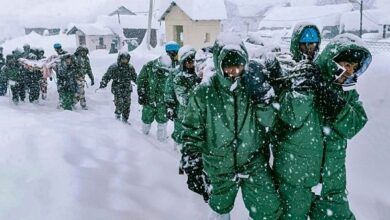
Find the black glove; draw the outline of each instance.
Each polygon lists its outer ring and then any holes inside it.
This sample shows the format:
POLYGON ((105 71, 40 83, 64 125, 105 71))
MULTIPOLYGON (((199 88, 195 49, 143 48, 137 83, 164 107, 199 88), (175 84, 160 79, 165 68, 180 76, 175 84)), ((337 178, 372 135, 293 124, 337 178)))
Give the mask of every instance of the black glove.
POLYGON ((306 91, 310 90, 313 91, 317 91, 319 88, 321 84, 320 73, 318 69, 313 63, 305 61, 301 61, 292 71, 290 74, 291 78, 290 77, 291 83, 291 88, 297 91, 306 91))
POLYGON ((100 83, 99 89, 102 89, 106 87, 107 86, 103 81, 101 82, 100 83))
POLYGON ((202 160, 201 156, 198 154, 193 154, 195 155, 187 156, 183 156, 181 162, 181 169, 187 174, 188 180, 187 178, 187 183, 188 189, 189 189, 194 192, 203 196, 205 202, 209 201, 209 195, 208 188, 209 182, 207 176, 203 171, 203 167, 202 160))
POLYGON ((269 83, 272 87, 276 96, 279 96, 280 94, 283 90, 291 87, 291 83, 290 80, 283 80, 283 78, 286 74, 285 73, 282 69, 280 63, 277 58, 273 55, 272 54, 267 56, 264 63, 265 67, 265 72, 268 77, 269 81, 269 83))
POLYGON ((94 84, 94 79, 91 79, 91 86, 95 85, 94 84))
POLYGON ((249 94, 252 100, 255 104, 264 103, 266 103, 270 101, 270 97, 268 94, 272 88, 268 80, 268 77, 265 72, 266 72, 264 66, 259 63, 255 61, 250 61, 249 64, 249 68, 247 72, 243 75, 243 81, 248 94, 249 94))
POLYGON ((138 95, 138 103, 141 105, 146 105, 147 103, 146 94, 145 89, 138 87, 138 91, 137 89, 138 95))
POLYGON ((339 94, 334 88, 334 86, 327 83, 321 82, 317 88, 316 93, 317 99, 321 107, 321 110, 324 116, 329 120, 333 121, 346 105, 346 102, 339 94))
POLYGON ((167 113, 166 114, 168 119, 172 121, 174 120, 175 116, 175 112, 173 108, 169 108, 168 106, 167 111, 167 113))

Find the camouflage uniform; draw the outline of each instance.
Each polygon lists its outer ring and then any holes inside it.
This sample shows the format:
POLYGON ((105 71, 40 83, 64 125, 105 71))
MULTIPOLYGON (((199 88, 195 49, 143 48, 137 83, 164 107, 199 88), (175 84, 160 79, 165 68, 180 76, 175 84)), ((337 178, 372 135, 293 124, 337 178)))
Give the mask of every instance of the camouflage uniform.
POLYGON ((5 60, 2 53, 2 47, 0 47, 0 96, 2 96, 6 95, 7 91, 8 81, 7 83, 7 78, 5 74, 2 70, 3 66, 5 66, 5 60))
POLYGON ((74 98, 77 89, 76 76, 78 69, 73 56, 69 55, 62 58, 60 63, 57 67, 57 88, 59 95, 60 105, 63 109, 68 110, 72 110, 74 98), (66 61, 67 59, 71 59, 71 63, 67 65, 66 61))
POLYGON ((117 63, 112 64, 104 75, 101 81, 99 88, 105 88, 112 79, 111 93, 112 92, 114 96, 115 110, 116 119, 120 119, 121 115, 123 121, 127 122, 130 112, 131 96, 132 88, 131 81, 136 82, 137 78, 137 75, 133 66, 129 63, 121 63, 121 59, 126 59, 130 62, 130 56, 127 52, 123 52, 118 55, 117 63))
MULTIPOLYGON (((40 70, 38 69, 31 69, 33 70, 25 69, 24 67, 23 72, 25 73, 25 77, 26 87, 28 89, 29 93, 29 100, 32 104, 32 102, 37 102, 39 98, 40 91, 40 87, 39 82, 42 77, 42 74, 40 70)), ((34 54, 30 54, 27 58, 30 60, 37 60, 37 58, 34 54)))
POLYGON ((87 109, 85 94, 85 85, 86 81, 85 79, 85 75, 88 75, 91 81, 91 85, 94 85, 94 77, 92 73, 90 62, 90 61, 87 55, 89 50, 85 47, 81 46, 79 47, 78 47, 75 53, 76 62, 78 66, 79 69, 78 73, 76 77, 77 87, 77 92, 75 98, 75 103, 76 105, 79 101, 81 103, 80 104, 83 109, 87 109))
MULTIPOLYGON (((39 79, 39 83, 41 95, 42 100, 45 100, 47 97, 47 91, 48 83, 47 78, 46 78, 42 76, 40 80, 39 79)), ((37 48, 35 54, 36 55, 38 60, 45 59, 46 57, 44 55, 45 52, 44 51, 42 48, 37 48)))
POLYGON ((2 69, 2 71, 6 78, 9 82, 11 89, 12 95, 12 99, 15 104, 18 104, 19 100, 24 101, 25 97, 25 88, 23 72, 21 71, 20 67, 17 63, 17 61, 14 56, 15 55, 7 55, 7 60, 5 65, 2 69))

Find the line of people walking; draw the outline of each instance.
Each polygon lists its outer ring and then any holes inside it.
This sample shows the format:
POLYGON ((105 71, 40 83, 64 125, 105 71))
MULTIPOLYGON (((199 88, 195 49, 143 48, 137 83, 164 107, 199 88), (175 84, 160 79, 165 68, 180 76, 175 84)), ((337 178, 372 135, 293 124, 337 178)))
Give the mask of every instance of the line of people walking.
POLYGON ((370 52, 365 48, 360 38, 347 34, 337 36, 319 53, 321 40, 318 28, 314 24, 303 23, 295 27, 291 42, 290 53, 270 53, 267 57, 249 59, 246 47, 239 37, 223 33, 217 39, 213 48, 213 57, 214 67, 211 78, 206 82, 200 83, 188 96, 184 113, 180 122, 179 140, 182 145, 182 168, 188 177, 188 188, 201 195, 211 208, 209 220, 228 220, 238 192, 241 188, 243 200, 251 219, 295 219, 299 220, 314 219, 356 219, 349 206, 346 187, 346 169, 345 165, 347 141, 355 136, 363 128, 367 121, 367 117, 355 87, 359 77, 367 70, 372 58, 370 52))
MULTIPOLYGON (((175 143, 175 149, 181 152, 180 172, 187 175, 188 189, 201 195, 211 208, 209 220, 228 220, 239 189, 251 219, 295 219, 299 220, 314 219, 356 219, 347 200, 345 160, 348 140, 354 137, 366 124, 367 117, 355 87, 359 78, 368 68, 372 57, 359 38, 348 34, 336 36, 320 54, 321 39, 319 30, 314 24, 302 23, 295 27, 291 40, 290 53, 270 52, 265 56, 249 58, 247 49, 240 37, 222 32, 213 46, 197 50, 187 45, 180 47, 176 42, 168 42, 165 47, 167 53, 145 64, 138 75, 130 62, 131 56, 126 52, 120 52, 116 63, 112 64, 102 78, 99 89, 104 89, 112 80, 111 91, 114 95, 115 117, 128 124, 131 101, 132 83, 137 84, 138 102, 142 107, 142 133, 148 136, 153 122, 157 122, 157 139, 162 142, 167 141, 167 124, 170 119, 174 122, 173 139, 175 143)), ((63 51, 60 44, 55 44, 55 48, 60 58, 55 68, 60 105, 64 109, 71 110, 78 101, 83 109, 87 109, 85 97, 85 75, 90 76, 92 86, 95 81, 90 67, 87 48, 79 47, 74 55, 63 51)), ((15 50, 15 54, 9 55, 2 70, 7 82, 13 81, 11 88, 14 102, 23 101, 26 81, 30 92, 30 100, 35 101, 39 95, 39 81, 43 77, 33 68, 20 68, 18 61, 19 56, 15 50)), ((38 55, 25 52, 25 59, 36 60, 38 55)), ((5 89, 0 84, 0 92, 5 89)))

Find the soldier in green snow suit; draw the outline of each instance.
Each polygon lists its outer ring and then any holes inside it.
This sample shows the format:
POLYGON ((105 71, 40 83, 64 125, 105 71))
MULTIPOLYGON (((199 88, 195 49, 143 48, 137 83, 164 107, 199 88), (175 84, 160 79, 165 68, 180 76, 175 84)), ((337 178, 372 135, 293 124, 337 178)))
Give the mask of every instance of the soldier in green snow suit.
POLYGON ((155 121, 158 123, 157 136, 158 140, 165 141, 167 136, 166 134, 167 120, 168 122, 167 113, 167 109, 164 100, 164 90, 167 78, 169 74, 171 62, 170 58, 166 54, 156 59, 151 61, 144 65, 139 75, 137 80, 138 90, 139 104, 143 106, 142 112, 143 132, 145 135, 149 134, 152 122, 155 121))
POLYGON ((12 94, 12 99, 15 104, 19 104, 19 101, 24 101, 26 95, 25 90, 25 78, 23 74, 24 74, 19 65, 14 55, 7 55, 6 58, 6 63, 2 70, 3 73, 10 85, 12 94))
POLYGON ((88 55, 88 48, 87 48, 83 46, 79 46, 76 51, 75 54, 75 59, 79 70, 76 77, 77 87, 77 91, 75 97, 75 103, 76 105, 79 101, 82 108, 82 109, 86 110, 88 109, 87 107, 85 95, 85 84, 86 82, 85 77, 87 74, 91 81, 91 86, 95 85, 94 84, 94 76, 93 76, 89 58, 88 55))
POLYGON ((122 117, 122 121, 126 123, 129 119, 131 99, 132 87, 131 80, 135 83, 137 79, 137 75, 134 68, 130 63, 130 54, 127 52, 120 52, 118 55, 117 63, 112 64, 104 75, 100 83, 100 89, 105 88, 112 79, 111 93, 112 92, 114 96, 115 110, 115 115, 118 120, 122 117))
POLYGON ((211 77, 209 82, 200 84, 195 90, 193 96, 190 97, 183 123, 183 147, 182 151, 184 163, 183 168, 189 177, 196 176, 192 179, 199 181, 203 167, 211 183, 209 205, 214 212, 210 216, 216 219, 230 219, 228 213, 232 210, 237 192, 241 188, 244 201, 252 219, 256 220, 265 219, 278 219, 280 212, 280 201, 273 184, 269 167, 264 156, 259 152, 264 141, 265 129, 263 125, 269 126, 270 119, 274 112, 271 106, 261 104, 255 105, 250 98, 240 76, 246 74, 245 66, 248 60, 248 55, 240 37, 230 36, 226 33, 219 36, 215 44, 213 53, 216 69, 215 75, 211 77))
POLYGON ((359 101, 359 93, 353 88, 357 81, 358 77, 366 71, 372 59, 370 52, 362 45, 361 39, 353 35, 347 34, 336 36, 326 47, 315 62, 320 68, 323 83, 319 90, 324 92, 319 92, 319 103, 324 119, 322 123, 325 129, 324 136, 324 149, 322 153, 321 178, 322 190, 315 198, 310 215, 312 219, 318 219, 337 220, 342 219, 351 220, 356 219, 349 207, 346 189, 346 170, 345 163, 346 156, 347 140, 352 138, 363 128, 367 121, 367 117, 361 101, 359 101))
POLYGON ((316 94, 310 87, 306 85, 308 81, 318 73, 312 62, 320 42, 320 34, 317 27, 311 24, 303 23, 297 25, 294 29, 290 49, 295 65, 292 69, 287 69, 286 78, 283 82, 275 80, 272 83, 277 90, 277 98, 280 105, 278 113, 278 119, 272 133, 276 137, 270 136, 273 148, 274 161, 273 168, 279 191, 282 201, 283 213, 280 219, 299 219, 306 220, 309 214, 313 195, 310 189, 319 183, 323 146, 321 119, 321 115, 319 109, 316 105, 316 94))
POLYGON ((172 83, 173 87, 173 94, 166 96, 172 98, 169 100, 165 100, 170 103, 174 103, 176 99, 178 104, 173 108, 168 108, 168 114, 173 114, 175 108, 176 112, 176 116, 174 122, 174 131, 172 135, 173 138, 177 144, 182 144, 182 141, 180 139, 181 133, 183 129, 182 126, 182 122, 188 102, 190 95, 193 91, 196 86, 200 81, 200 78, 196 75, 195 70, 195 49, 188 46, 183 46, 179 51, 179 58, 180 66, 178 72, 174 78, 172 83))
MULTIPOLYGON (((165 92, 164 99, 169 110, 167 113, 167 116, 169 120, 173 120, 173 122, 177 114, 176 110, 176 106, 179 104, 174 96, 173 81, 173 80, 179 70, 177 69, 179 68, 178 53, 180 46, 175 42, 168 42, 165 46, 165 50, 167 54, 170 58, 172 62, 171 65, 171 69, 164 88, 165 92)), ((172 136, 175 141, 176 139, 172 136)))
POLYGON ((68 54, 61 58, 61 61, 56 70, 57 80, 57 90, 59 94, 60 107, 61 107, 65 110, 72 110, 74 102, 74 97, 77 90, 76 77, 77 72, 78 68, 72 55, 68 54))
MULTIPOLYGON (((282 219, 299 219, 306 220, 309 216, 313 219, 355 219, 349 208, 345 192, 345 150, 340 149, 340 142, 333 142, 328 133, 323 133, 324 127, 335 115, 342 114, 343 120, 342 129, 346 129, 350 133, 356 134, 365 123, 366 119, 365 113, 356 97, 350 99, 350 106, 332 87, 330 78, 322 78, 323 72, 329 72, 329 76, 336 74, 331 72, 336 70, 333 58, 338 54, 338 45, 325 50, 315 62, 322 65, 315 66, 310 63, 298 64, 298 70, 307 72, 305 80, 299 79, 300 83, 291 83, 291 89, 284 89, 279 99, 280 105, 279 117, 282 121, 276 129, 277 133, 277 140, 274 152, 274 170, 283 204, 283 212, 282 219), (321 74, 317 71, 319 67, 321 74), (329 69, 332 63, 332 70, 329 69)), ((299 47, 293 37, 291 50, 296 52, 299 47)), ((304 28, 298 28, 295 36, 304 32, 304 28)))

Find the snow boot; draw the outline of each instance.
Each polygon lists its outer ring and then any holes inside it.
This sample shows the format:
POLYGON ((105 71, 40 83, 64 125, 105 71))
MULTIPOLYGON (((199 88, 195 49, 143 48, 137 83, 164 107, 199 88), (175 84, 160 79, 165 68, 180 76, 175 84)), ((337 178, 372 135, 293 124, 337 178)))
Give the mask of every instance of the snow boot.
POLYGON ((160 122, 157 126, 157 139, 161 142, 166 142, 167 140, 167 123, 160 124, 160 122))
POLYGON ((208 220, 230 220, 230 213, 224 214, 219 214, 213 211, 212 210, 208 216, 208 220))
POLYGON ((144 135, 148 135, 150 131, 151 127, 151 124, 147 124, 143 123, 142 130, 142 131, 144 135))

